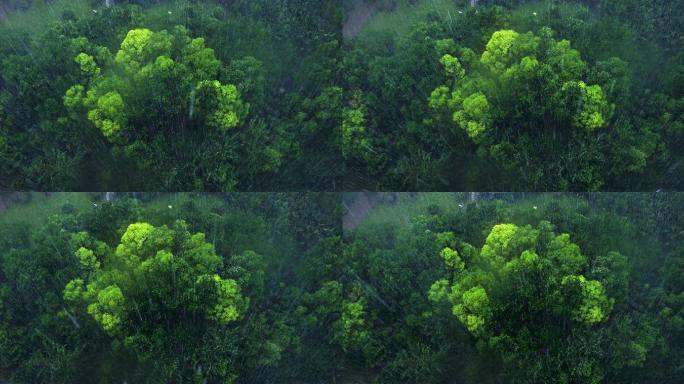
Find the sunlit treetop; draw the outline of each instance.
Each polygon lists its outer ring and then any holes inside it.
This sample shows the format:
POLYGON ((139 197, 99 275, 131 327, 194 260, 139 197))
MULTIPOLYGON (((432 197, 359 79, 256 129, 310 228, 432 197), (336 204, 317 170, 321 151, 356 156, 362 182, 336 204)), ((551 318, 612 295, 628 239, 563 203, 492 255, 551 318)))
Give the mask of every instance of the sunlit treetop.
POLYGON ((511 30, 501 30, 493 33, 481 55, 476 55, 472 50, 465 48, 459 49, 441 40, 434 45, 448 81, 433 90, 428 99, 428 105, 435 113, 428 123, 453 132, 453 126, 478 146, 478 154, 494 160, 505 170, 521 170, 529 185, 547 185, 562 189, 570 182, 580 184, 586 189, 601 185, 603 181, 597 177, 597 164, 587 164, 591 158, 573 153, 582 146, 589 146, 594 142, 590 138, 598 132, 605 132, 613 117, 615 108, 600 85, 588 83, 590 69, 568 40, 556 40, 551 29, 543 28, 538 32, 521 33, 511 30), (572 182, 551 169, 569 168, 567 164, 557 165, 547 160, 551 156, 561 159, 578 158, 578 164, 573 166, 572 182), (568 146, 567 142, 581 142, 579 146, 568 146))
POLYGON ((520 34, 512 30, 502 30, 494 32, 486 46, 486 48, 481 57, 481 62, 494 72, 499 73, 503 72, 506 67, 510 65, 511 60, 513 56, 512 48, 517 39, 519 38, 520 34))
POLYGON ((563 85, 562 89, 567 95, 580 94, 576 99, 579 105, 578 112, 573 118, 573 124, 577 127, 592 131, 600 128, 606 125, 606 118, 612 116, 614 109, 614 105, 609 104, 605 99, 601 87, 597 85, 588 86, 582 81, 570 81, 563 85))
POLYGON ((128 32, 121 44, 120 50, 116 53, 115 62, 128 71, 133 72, 140 70, 144 65, 153 61, 160 56, 169 54, 173 43, 173 38, 168 32, 164 31, 155 33, 148 29, 135 29, 128 32))
MULTIPOLYGON (((120 94, 115 91, 110 91, 101 96, 96 98, 94 93, 90 93, 84 102, 87 105, 92 105, 92 109, 89 110, 87 116, 89 121, 98 128, 99 128, 104 136, 109 139, 115 138, 119 133, 123 127, 126 121, 125 104, 120 94)), ((71 95, 68 90, 67 97, 71 95)))
MULTIPOLYGON (((448 108, 453 112, 453 121, 460 127, 465 130, 470 138, 477 143, 483 143, 488 136, 495 135, 487 121, 494 120, 496 115, 492 114, 497 105, 491 105, 489 100, 499 100, 501 91, 512 87, 527 87, 529 82, 539 78, 552 83, 537 91, 545 91, 545 95, 536 101, 542 105, 520 105, 524 108, 529 108, 528 115, 534 116, 542 111, 562 110, 571 105, 571 121, 574 126, 591 131, 605 126, 613 112, 613 106, 607 102, 600 85, 587 85, 583 80, 587 71, 587 66, 582 60, 579 52, 571 48, 568 40, 555 41, 551 31, 543 28, 539 37, 530 32, 523 34, 510 30, 497 31, 491 37, 479 60, 480 65, 473 68, 474 72, 466 73, 458 58, 446 53, 440 59, 447 75, 454 79, 452 86, 441 86, 434 91, 429 100, 430 106, 435 109, 448 108), (548 93, 549 89, 556 92, 556 96, 548 93)), ((528 87, 516 92, 529 92, 528 87)))
POLYGON ((184 222, 177 222, 173 228, 154 226, 148 223, 134 223, 129 225, 114 251, 99 243, 89 242, 87 234, 81 234, 74 244, 97 244, 97 252, 82 246, 76 250, 75 255, 87 271, 83 276, 69 282, 64 289, 64 298, 75 307, 85 305, 88 314, 99 323, 103 330, 113 337, 125 339, 141 332, 149 325, 144 322, 147 317, 181 316, 185 313, 194 314, 219 324, 226 324, 239 320, 248 303, 248 299, 242 296, 237 280, 222 278, 218 273, 223 261, 215 252, 213 245, 206 243, 204 233, 190 234, 184 222))
MULTIPOLYGON (((587 278, 588 268, 587 261, 577 245, 571 242, 568 234, 555 234, 551 223, 541 222, 538 227, 497 224, 490 231, 478 255, 465 262, 458 256, 458 250, 445 248, 439 253, 448 270, 453 272, 448 278, 435 281, 428 293, 428 298, 434 303, 449 303, 453 314, 465 328, 475 336, 482 339, 498 338, 504 335, 511 336, 523 331, 511 319, 509 302, 526 302, 525 311, 547 311, 555 317, 574 321, 579 325, 592 326, 607 320, 615 301, 608 297, 605 289, 600 281, 587 278)), ((443 235, 437 241, 443 243, 443 235)), ((466 248, 462 242, 459 247, 466 248)), ((535 324, 527 324, 532 328, 535 324)))
POLYGON ((479 92, 464 98, 461 105, 463 107, 453 113, 453 121, 459 124, 459 126, 465 130, 470 138, 475 142, 480 142, 489 125, 489 119, 490 104, 485 94, 479 92))
POLYGON ((85 53, 81 53, 74 59, 80 66, 81 71, 86 74, 93 77, 97 77, 101 73, 100 69, 95 62, 93 56, 89 55, 85 53))
POLYGON ((223 85, 217 80, 211 81, 206 80, 199 82, 196 88, 197 93, 198 109, 207 115, 207 124, 212 127, 225 131, 238 125, 240 121, 240 116, 246 113, 246 108, 240 99, 240 95, 237 89, 234 85, 223 85))
POLYGON ((447 247, 440 252, 440 255, 444 260, 445 265, 451 270, 455 273, 461 272, 464 268, 464 263, 457 251, 447 247))
POLYGON ((248 113, 248 106, 242 102, 240 93, 234 84, 222 84, 217 80, 222 64, 216 57, 213 49, 206 47, 204 38, 191 38, 186 28, 179 26, 170 31, 155 32, 148 29, 134 29, 129 31, 112 60, 103 58, 99 64, 92 56, 81 52, 75 59, 83 73, 84 81, 71 87, 65 94, 64 103, 73 113, 75 117, 84 112, 89 122, 99 129, 109 141, 119 144, 126 144, 137 138, 158 132, 150 127, 157 124, 161 130, 167 130, 179 124, 186 125, 192 120, 203 121, 208 127, 223 131, 238 126, 248 113), (113 63, 108 67, 98 67, 109 63, 113 63), (190 118, 180 118, 181 114, 190 118))
POLYGON ((574 290, 579 297, 579 306, 572 310, 572 316, 575 321, 589 325, 593 325, 604 321, 611 310, 613 306, 614 300, 607 297, 603 286, 600 282, 593 280, 587 280, 584 276, 568 275, 563 278, 561 282, 564 290, 569 291, 574 290))
POLYGON ((490 302, 486 290, 480 286, 476 286, 462 293, 459 303, 453 306, 452 312, 465 327, 474 335, 480 335, 484 333, 485 327, 490 320, 491 315, 490 302))
POLYGON ((450 54, 445 54, 440 61, 444 67, 447 74, 454 77, 458 79, 462 78, 465 74, 465 70, 462 67, 458 59, 450 54))
POLYGON ((341 130, 340 146, 343 158, 349 158, 354 156, 363 155, 367 153, 366 149, 369 147, 369 142, 365 134, 366 132, 365 124, 366 120, 363 108, 357 108, 355 109, 347 109, 343 111, 343 116, 341 130))
POLYGON ((367 342, 370 336, 368 331, 365 326, 365 300, 361 299, 360 300, 344 304, 340 320, 336 323, 337 331, 336 335, 344 350, 362 349, 367 342))

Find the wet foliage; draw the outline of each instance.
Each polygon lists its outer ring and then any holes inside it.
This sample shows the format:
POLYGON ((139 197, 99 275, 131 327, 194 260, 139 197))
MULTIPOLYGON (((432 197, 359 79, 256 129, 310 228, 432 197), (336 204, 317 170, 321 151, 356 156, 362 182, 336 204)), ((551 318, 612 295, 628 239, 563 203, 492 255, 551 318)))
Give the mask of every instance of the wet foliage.
POLYGON ((340 382, 381 383, 680 383, 683 358, 684 310, 682 272, 684 264, 684 195, 675 193, 626 194, 438 193, 381 193, 366 197, 365 210, 354 209, 361 194, 248 194, 109 194, 58 194, 17 194, 2 195, 8 208, 0 220, 0 378, 15 383, 321 383, 340 382), (341 230, 342 206, 363 218, 341 230))
POLYGON ((0 24, 0 189, 67 190, 229 191, 234 190, 333 190, 341 171, 333 135, 341 90, 334 86, 341 34, 339 27, 340 11, 333 1, 205 1, 183 0, 147 1, 79 1, 37 0, 1 5, 0 24))
POLYGON ((392 383, 677 383, 682 379, 682 298, 680 266, 683 255, 684 227, 680 215, 684 198, 681 194, 492 194, 439 193, 411 194, 384 193, 374 196, 375 206, 355 230, 348 232, 344 252, 319 288, 317 295, 336 295, 338 321, 342 323, 330 337, 343 359, 329 368, 342 371, 341 377, 366 376, 365 382, 392 383))
MULTIPOLYGON (((417 190, 576 191, 681 189, 682 185, 682 76, 682 1, 639 0, 619 1, 480 1, 474 2, 429 0, 397 1, 362 2, 374 11, 363 27, 345 42, 342 80, 347 91, 342 126, 342 153, 346 160, 348 189, 417 190)), ((352 5, 359 2, 349 1, 348 15, 359 18, 352 5)))

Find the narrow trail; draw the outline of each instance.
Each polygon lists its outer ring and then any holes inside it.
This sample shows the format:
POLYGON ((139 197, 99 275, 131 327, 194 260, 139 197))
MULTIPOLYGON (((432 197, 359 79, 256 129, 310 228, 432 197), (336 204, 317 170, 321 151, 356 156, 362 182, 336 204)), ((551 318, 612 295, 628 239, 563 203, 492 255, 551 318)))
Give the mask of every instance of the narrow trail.
POLYGON ((358 35, 364 26, 375 12, 376 11, 375 7, 369 4, 364 0, 352 0, 354 4, 351 11, 346 15, 343 27, 343 37, 346 39, 352 39, 358 35))

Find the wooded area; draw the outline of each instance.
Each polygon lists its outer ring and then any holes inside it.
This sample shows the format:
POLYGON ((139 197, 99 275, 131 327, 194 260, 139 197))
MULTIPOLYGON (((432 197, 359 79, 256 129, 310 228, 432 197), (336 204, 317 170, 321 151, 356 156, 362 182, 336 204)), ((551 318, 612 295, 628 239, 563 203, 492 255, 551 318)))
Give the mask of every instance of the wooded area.
POLYGON ((684 214, 684 181, 684 0, 0 0, 0 384, 331 384, 684 384, 684 214))
POLYGON ((346 2, 347 24, 354 25, 363 15, 365 27, 354 26, 354 36, 349 35, 344 47, 343 86, 347 91, 343 121, 342 154, 347 160, 347 190, 577 191, 681 189, 684 176, 682 144, 684 136, 682 114, 684 57, 681 53, 684 40, 684 2, 675 0, 527 1, 500 0, 478 1, 476 8, 465 1, 437 0, 363 0, 346 2), (369 12, 359 13, 359 3, 369 12))
POLYGON ((684 177, 684 74, 684 3, 680 0, 523 1, 505 0, 341 0, 272 1, 124 0, 112 2, 81 0, 12 0, 0 10, 0 188, 7 190, 283 191, 298 190, 461 190, 526 191, 681 190, 684 177))
POLYGON ((341 8, 335 0, 279 1, 265 0, 215 1, 175 0, 120 0, 107 7, 103 1, 29 0, 10 2, 0 29, 0 188, 13 190, 122 191, 144 190, 148 191, 311 190, 333 190, 342 172, 333 134, 342 91, 334 81, 339 52, 341 8))
POLYGON ((6 211, 0 215, 0 378, 15 383, 186 383, 601 383, 680 384, 684 360, 684 259, 684 193, 579 194, 483 193, 344 194, 199 194, 18 194, 2 195, 6 211), (342 214, 361 216, 342 233, 342 214), (347 211, 363 196, 366 209, 347 211))

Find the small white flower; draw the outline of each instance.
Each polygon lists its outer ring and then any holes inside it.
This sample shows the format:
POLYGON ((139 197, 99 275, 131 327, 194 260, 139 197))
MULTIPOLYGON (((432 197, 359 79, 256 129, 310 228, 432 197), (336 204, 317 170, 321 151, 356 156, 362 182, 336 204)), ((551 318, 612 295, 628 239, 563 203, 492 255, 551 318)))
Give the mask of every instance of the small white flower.
POLYGON ((168 11, 168 14, 170 15, 173 13, 170 11, 168 11))
POLYGON ((462 204, 457 205, 461 208, 462 208, 465 206, 462 204))
POLYGON ((94 208, 95 207, 97 207, 99 206, 95 203, 93 203, 94 208))
POLYGON ((537 206, 533 206, 533 209, 536 210, 539 208, 537 206))
POLYGON ((533 15, 536 16, 537 16, 537 12, 533 12, 533 15))
POLYGON ((172 209, 172 205, 168 205, 168 208, 171 209, 172 209))
POLYGON ((460 14, 464 14, 462 13, 464 12, 459 10, 458 13, 460 14))
POLYGON ((92 12, 96 14, 97 12, 98 14, 97 10, 93 9, 92 12))

